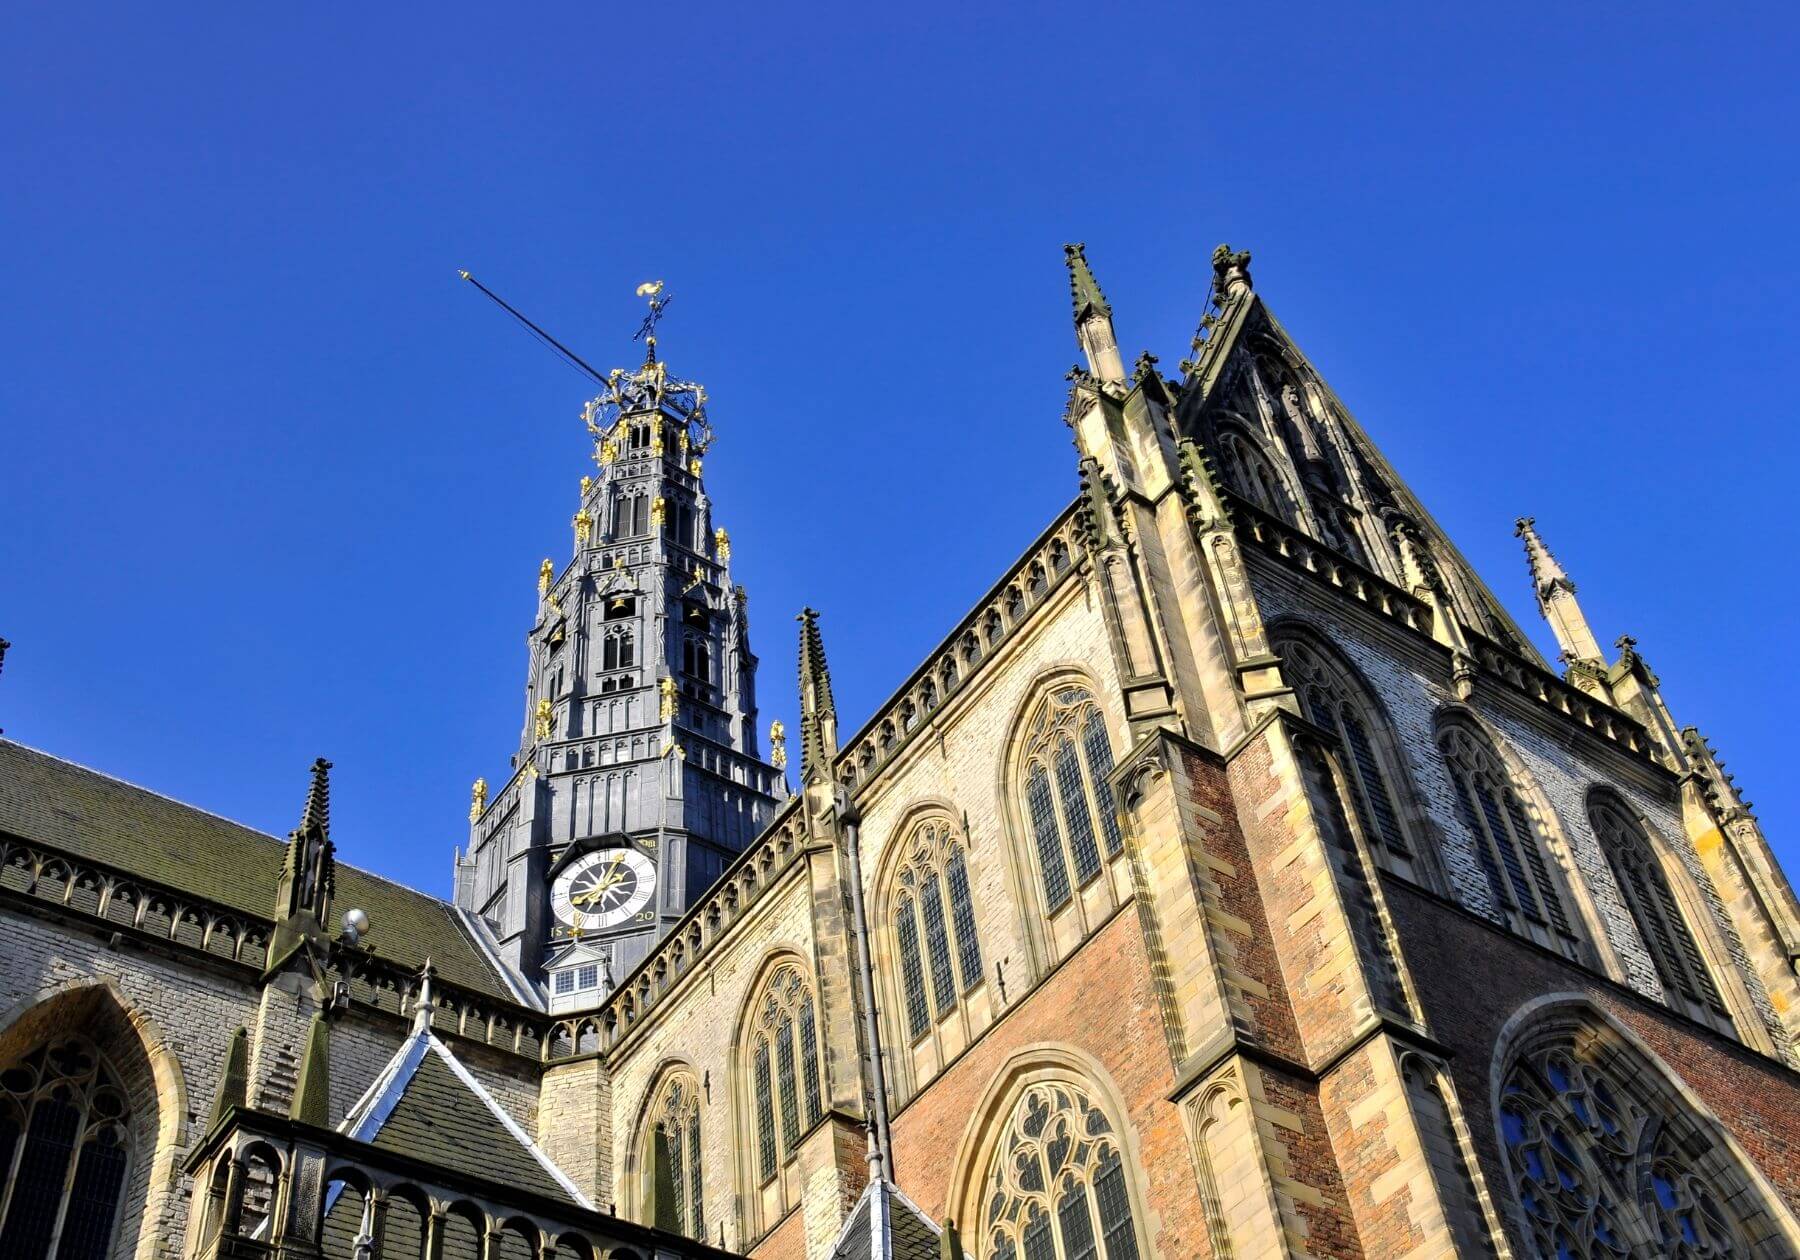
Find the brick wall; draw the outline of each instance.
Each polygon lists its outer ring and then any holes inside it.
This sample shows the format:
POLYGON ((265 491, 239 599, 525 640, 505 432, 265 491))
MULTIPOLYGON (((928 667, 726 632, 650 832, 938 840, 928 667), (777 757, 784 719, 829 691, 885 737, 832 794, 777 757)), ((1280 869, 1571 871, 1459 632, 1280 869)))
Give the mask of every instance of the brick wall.
POLYGON ((1546 993, 1581 993, 1626 1026, 1669 1066, 1730 1132, 1793 1209, 1800 1209, 1800 1076, 1617 985, 1599 979, 1488 924, 1420 892, 1397 886, 1390 895, 1431 1030, 1451 1053, 1450 1070, 1490 1191, 1502 1202, 1511 1197, 1490 1104, 1492 1063, 1500 1030, 1521 1005, 1546 993))

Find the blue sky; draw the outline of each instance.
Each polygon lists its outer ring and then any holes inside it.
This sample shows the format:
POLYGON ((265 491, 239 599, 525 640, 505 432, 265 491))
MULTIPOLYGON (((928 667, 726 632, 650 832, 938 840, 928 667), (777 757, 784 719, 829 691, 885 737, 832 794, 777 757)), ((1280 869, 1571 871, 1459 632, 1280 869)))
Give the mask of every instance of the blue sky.
POLYGON ((521 724, 524 646, 539 558, 565 555, 584 457, 583 382, 454 277, 465 266, 602 367, 632 361, 637 282, 662 276, 675 294, 662 345, 672 368, 708 384, 720 439, 706 473, 750 600, 767 716, 793 718, 794 611, 821 607, 845 721, 856 726, 1074 492, 1073 451, 1059 417, 1073 343, 1059 244, 1086 240, 1127 349, 1183 357, 1218 241, 1252 249, 1258 290, 1521 620, 1538 631, 1511 520, 1529 511, 1576 579, 1601 639, 1635 633, 1678 715, 1712 735, 1791 866, 1800 806, 1780 720, 1795 708, 1794 438, 1796 21, 1791 6, 1506 8, 1087 6, 503 6, 445 3, 428 9, 238 6, 16 5, 0 21, 0 257, 9 317, 0 355, 0 635, 14 641, 0 684, 6 734, 283 835, 297 817, 312 756, 335 760, 334 831, 347 857, 418 886, 444 892, 473 777, 501 778, 521 724))

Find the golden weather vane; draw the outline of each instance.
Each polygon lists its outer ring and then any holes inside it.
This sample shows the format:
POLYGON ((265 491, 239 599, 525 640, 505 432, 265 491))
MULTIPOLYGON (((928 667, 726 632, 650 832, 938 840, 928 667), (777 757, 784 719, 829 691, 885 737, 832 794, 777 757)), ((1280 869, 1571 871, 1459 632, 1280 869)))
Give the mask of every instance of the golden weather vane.
POLYGON ((666 307, 672 300, 672 294, 664 296, 665 284, 661 279, 640 284, 636 290, 636 296, 648 299, 649 311, 633 340, 647 340, 646 363, 654 362, 656 355, 656 329, 666 307))

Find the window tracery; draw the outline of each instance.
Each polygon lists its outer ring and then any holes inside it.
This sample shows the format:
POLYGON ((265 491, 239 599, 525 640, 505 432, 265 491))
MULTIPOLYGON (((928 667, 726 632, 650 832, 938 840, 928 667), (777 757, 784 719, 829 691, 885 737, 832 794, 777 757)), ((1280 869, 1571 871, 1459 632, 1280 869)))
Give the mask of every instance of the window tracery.
POLYGON ((1644 945, 1672 1003, 1688 1007, 1690 1012, 1715 1023, 1728 1020, 1721 996, 1677 902, 1666 875, 1641 824, 1614 801, 1601 796, 1590 804, 1590 818, 1644 945))
POLYGON ((1516 931, 1573 955, 1577 940, 1553 880, 1542 837, 1532 824, 1520 793, 1503 761, 1486 738, 1460 721, 1446 724, 1440 732, 1439 746, 1454 786, 1457 811, 1475 843, 1478 859, 1491 894, 1507 923, 1516 931))
POLYGON ((669 1076, 651 1109, 648 1122, 647 1171, 655 1225, 690 1238, 705 1239, 700 1122, 700 1092, 693 1078, 684 1071, 669 1076))
POLYGON ((895 879, 892 916, 901 975, 908 1039, 915 1042, 956 1009, 960 998, 982 982, 982 962, 969 885, 965 847, 947 819, 929 818, 915 827, 907 839, 907 855, 895 879))
POLYGON ((1304 713, 1314 724, 1337 738, 1348 778, 1353 809, 1380 857, 1406 872, 1413 855, 1402 820, 1395 774, 1378 750, 1374 736, 1380 722, 1360 692, 1336 665, 1303 641, 1289 638, 1277 643, 1290 681, 1300 699, 1304 713))
POLYGON ((1296 523, 1293 502, 1281 478, 1268 458, 1253 440, 1233 430, 1228 429, 1220 432, 1217 440, 1221 459, 1231 484, 1264 511, 1290 524, 1296 523))
POLYGON ((1581 1260, 1649 1256, 1696 1260, 1767 1254, 1754 1249, 1744 1221, 1727 1205, 1755 1202, 1727 1153, 1719 1150, 1672 1098, 1657 1098, 1640 1066, 1605 1058, 1579 1036, 1558 1038, 1517 1059, 1503 1081, 1500 1105, 1501 1134, 1506 1161, 1530 1239, 1542 1254, 1581 1260))
POLYGON ((130 1102, 111 1069, 85 1037, 69 1037, 50 1042, 0 1074, 0 1232, 0 1255, 21 1260, 100 1260, 110 1251, 130 1154, 130 1102))
POLYGON ((1061 687, 1040 706, 1026 741, 1021 770, 1025 821, 1031 837, 1047 912, 1053 913, 1072 900, 1074 891, 1088 884, 1124 849, 1107 777, 1113 766, 1112 751, 1102 715, 1091 694, 1081 687, 1061 687))
POLYGON ((1138 1239, 1118 1140, 1106 1116, 1081 1089, 1061 1081, 1032 1084, 1021 1096, 992 1159, 984 1188, 982 1237, 993 1260, 1138 1260, 1138 1239))
POLYGON ((810 982, 798 966, 787 963, 770 977, 752 1020, 749 1033, 753 1069, 752 1088, 756 1127, 757 1181, 768 1182, 797 1150, 798 1141, 822 1116, 820 1049, 818 1041, 815 996, 810 982))

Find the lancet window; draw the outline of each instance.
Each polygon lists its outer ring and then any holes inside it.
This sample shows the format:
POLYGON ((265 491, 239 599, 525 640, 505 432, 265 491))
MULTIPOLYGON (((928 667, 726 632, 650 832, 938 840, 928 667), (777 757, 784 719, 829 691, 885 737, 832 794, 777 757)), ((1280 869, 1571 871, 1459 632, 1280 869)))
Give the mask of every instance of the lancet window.
POLYGON ((1117 1136, 1105 1115, 1080 1088, 1060 1081, 1033 1084, 1022 1094, 993 1156, 984 1186, 982 1236, 991 1260, 1136 1260, 1140 1253, 1130 1190, 1117 1136))
POLYGON ((917 825, 907 838, 908 851, 894 884, 892 915, 895 948, 899 963, 909 1041, 916 1041, 955 1010, 961 997, 982 982, 982 959, 971 898, 966 849, 948 819, 930 818, 917 825))
POLYGON ((0 1171, 5 1178, 0 1199, 0 1255, 17 1260, 103 1260, 111 1250, 131 1150, 129 1101, 110 1068, 87 1040, 73 1036, 50 1042, 0 1074, 0 1171))
POLYGON ((1022 764, 1020 798, 1038 869, 1046 911, 1053 913, 1070 902, 1075 892, 1100 875, 1106 864, 1121 854, 1123 846, 1107 776, 1113 767, 1112 751, 1104 720, 1092 696, 1080 687, 1062 687, 1039 707, 1026 743, 1022 764))
POLYGON ((1266 512, 1292 524, 1296 522, 1293 502, 1281 478, 1268 458, 1254 441, 1241 433, 1228 429, 1220 432, 1217 440, 1223 466, 1231 485, 1248 499, 1266 512))
POLYGON ((777 970, 767 983, 752 1020, 748 1048, 754 1121, 757 1177, 759 1181, 769 1181, 796 1150, 799 1140, 822 1116, 822 1072, 815 997, 809 980, 797 965, 788 964, 777 970))
POLYGON ((1474 841, 1478 860, 1494 901, 1512 929, 1573 956, 1577 940, 1552 875, 1543 839, 1532 823, 1520 791, 1498 753, 1481 733, 1462 722, 1446 723, 1439 735, 1440 749, 1454 785, 1458 813, 1474 841))
POLYGON ((1590 819, 1671 1004, 1703 1020, 1717 1024, 1728 1021, 1722 999, 1643 826, 1615 800, 1599 796, 1590 805, 1590 819))
POLYGON ((1398 776, 1382 748, 1388 741, 1376 739, 1383 725, 1366 697, 1337 664, 1302 640, 1286 638, 1278 646, 1290 684, 1294 687, 1306 717, 1337 740, 1357 819, 1384 864, 1410 875, 1413 855, 1402 819, 1396 787, 1398 776))
POLYGON ((646 1191, 654 1225, 696 1239, 705 1239, 699 1090, 691 1075, 677 1071, 666 1079, 649 1114, 645 1159, 646 1191))
POLYGON ((1506 1163, 1525 1230, 1536 1254, 1582 1260, 1657 1255, 1692 1260, 1790 1254, 1772 1234, 1773 1226, 1736 1162, 1649 1066, 1598 1038, 1580 1032, 1551 1038, 1517 1057, 1503 1078, 1500 1099, 1500 1127, 1506 1163))
POLYGON ((649 527, 649 497, 644 492, 622 494, 613 500, 609 536, 614 539, 640 536, 647 532, 649 527))

